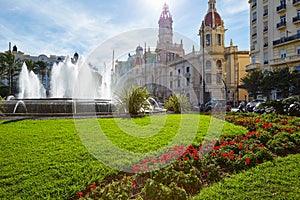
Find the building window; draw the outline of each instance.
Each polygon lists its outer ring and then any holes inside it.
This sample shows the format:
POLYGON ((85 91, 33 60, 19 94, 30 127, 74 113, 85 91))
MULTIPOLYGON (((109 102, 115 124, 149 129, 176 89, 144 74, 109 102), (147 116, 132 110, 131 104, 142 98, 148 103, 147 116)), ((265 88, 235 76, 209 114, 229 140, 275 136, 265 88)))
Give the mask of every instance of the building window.
POLYGON ((157 61, 160 62, 161 60, 161 55, 159 53, 157 56, 157 61))
POLYGON ((219 59, 216 63, 216 65, 220 71, 222 68, 222 61, 220 60, 219 59))
POLYGON ((286 15, 282 15, 281 17, 280 15, 280 22, 282 25, 286 23, 286 15))
POLYGON ((212 83, 211 74, 212 73, 206 73, 206 84, 211 84, 212 83))
POLYGON ((252 30, 252 36, 256 36, 257 34, 257 27, 255 25, 252 30))
POLYGON ((174 82, 170 81, 170 86, 171 90, 173 87, 173 83, 174 82))
POLYGON ((211 62, 210 61, 206 61, 206 67, 207 71, 209 69, 211 69, 211 62))
POLYGON ((186 78, 187 83, 186 81, 187 86, 189 86, 190 82, 190 78, 186 78))
POLYGON ((189 73, 190 71, 190 67, 186 67, 186 73, 189 73))
POLYGON ((170 72, 170 77, 174 76, 173 75, 173 72, 170 72))
POLYGON ((177 87, 180 87, 180 80, 178 80, 177 83, 177 87))
POLYGON ((264 47, 268 47, 268 37, 265 37, 264 40, 264 47))
POLYGON ((257 19, 257 12, 253 12, 252 21, 256 21, 257 19))
POLYGON ((280 54, 281 58, 286 58, 286 50, 284 49, 280 51, 280 54))
POLYGON ((209 46, 211 45, 211 35, 210 34, 206 34, 206 45, 209 46))
POLYGON ((217 34, 217 44, 221 46, 222 43, 221 34, 217 34))
POLYGON ((268 64, 269 60, 268 59, 268 53, 264 53, 264 64, 268 64))
POLYGON ((178 75, 180 75, 180 69, 178 69, 178 75))
POLYGON ((300 46, 298 46, 297 49, 297 53, 299 56, 300 52, 300 46))
POLYGON ((264 15, 263 13, 264 16, 268 15, 268 6, 265 6, 264 9, 264 15))
POLYGON ((220 72, 218 75, 217 73, 217 83, 220 84, 222 83, 222 76, 220 72))
POLYGON ((263 31, 268 31, 268 22, 264 22, 264 27, 263 31))

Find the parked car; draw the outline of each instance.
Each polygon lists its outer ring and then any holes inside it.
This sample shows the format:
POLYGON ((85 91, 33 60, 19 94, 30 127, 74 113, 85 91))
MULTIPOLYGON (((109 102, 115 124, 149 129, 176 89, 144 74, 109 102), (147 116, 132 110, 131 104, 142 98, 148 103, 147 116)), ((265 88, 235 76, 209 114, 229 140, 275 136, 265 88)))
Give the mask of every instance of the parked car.
POLYGON ((254 109, 257 104, 264 102, 266 102, 266 100, 264 99, 256 99, 252 101, 248 103, 247 103, 246 107, 246 111, 249 112, 253 112, 254 109))
POLYGON ((205 104, 204 108, 204 112, 214 111, 218 110, 219 111, 224 111, 225 108, 226 111, 230 111, 231 110, 231 106, 227 104, 225 99, 213 99, 211 100, 205 104))

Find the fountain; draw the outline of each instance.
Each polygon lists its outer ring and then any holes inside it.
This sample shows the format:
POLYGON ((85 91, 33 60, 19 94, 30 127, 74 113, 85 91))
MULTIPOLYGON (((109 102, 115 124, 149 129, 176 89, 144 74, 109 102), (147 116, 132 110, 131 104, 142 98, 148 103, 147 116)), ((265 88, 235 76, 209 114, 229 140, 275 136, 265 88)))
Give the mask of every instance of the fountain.
POLYGON ((104 69, 102 73, 92 68, 90 64, 85 64, 83 58, 79 57, 76 63, 71 59, 67 57, 65 61, 53 65, 50 81, 50 90, 48 98, 46 92, 37 75, 30 71, 28 69, 24 62, 19 78, 19 93, 16 99, 11 97, 3 102, 4 108, 2 111, 5 115, 26 115, 61 116, 77 114, 78 115, 95 114, 107 114, 113 111, 114 107, 110 98, 110 94, 109 87, 110 83, 109 76, 102 78, 106 71, 104 69), (20 104, 24 109, 18 109, 20 104))

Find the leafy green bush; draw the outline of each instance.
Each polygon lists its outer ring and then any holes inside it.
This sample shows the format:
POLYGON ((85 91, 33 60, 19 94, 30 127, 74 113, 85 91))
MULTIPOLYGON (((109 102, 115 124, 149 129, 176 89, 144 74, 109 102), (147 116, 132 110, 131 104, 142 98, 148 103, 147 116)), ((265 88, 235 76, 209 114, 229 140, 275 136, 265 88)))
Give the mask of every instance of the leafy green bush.
POLYGON ((188 196, 184 189, 177 186, 178 185, 174 182, 171 182, 168 186, 158 182, 152 179, 148 179, 143 189, 143 191, 145 194, 146 199, 159 200, 163 199, 168 200, 183 200, 188 199, 188 196))
POLYGON ((172 111, 174 111, 176 113, 180 113, 191 110, 190 109, 190 105, 188 97, 186 95, 174 94, 169 97, 169 99, 165 102, 164 106, 167 110, 172 111))
POLYGON ((150 106, 148 102, 146 101, 148 97, 149 99, 150 94, 145 87, 138 87, 132 86, 128 89, 130 90, 123 90, 123 91, 119 97, 117 99, 119 106, 119 110, 123 109, 125 112, 129 112, 132 115, 136 115, 140 113, 145 112, 150 106))
POLYGON ((4 97, 9 95, 9 86, 1 85, 0 86, 0 97, 4 97))

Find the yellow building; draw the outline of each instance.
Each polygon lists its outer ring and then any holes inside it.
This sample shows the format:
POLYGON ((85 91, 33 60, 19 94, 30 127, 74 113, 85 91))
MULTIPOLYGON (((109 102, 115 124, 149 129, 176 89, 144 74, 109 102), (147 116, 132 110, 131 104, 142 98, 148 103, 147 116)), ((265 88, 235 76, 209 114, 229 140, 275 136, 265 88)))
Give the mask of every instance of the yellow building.
POLYGON ((199 31, 201 47, 204 47, 205 51, 203 60, 203 53, 200 54, 201 59, 200 60, 205 63, 204 68, 205 78, 207 86, 207 91, 212 92, 216 94, 218 92, 214 92, 215 88, 219 91, 219 87, 225 84, 226 90, 226 94, 225 94, 227 101, 231 101, 236 106, 240 100, 248 100, 248 96, 246 91, 238 87, 241 85, 240 79, 245 76, 245 71, 246 66, 250 64, 249 51, 239 51, 238 46, 234 46, 231 39, 230 46, 226 47, 224 43, 225 39, 225 34, 226 30, 221 15, 217 12, 215 0, 209 0, 208 5, 208 10, 206 15, 203 21, 199 31))

